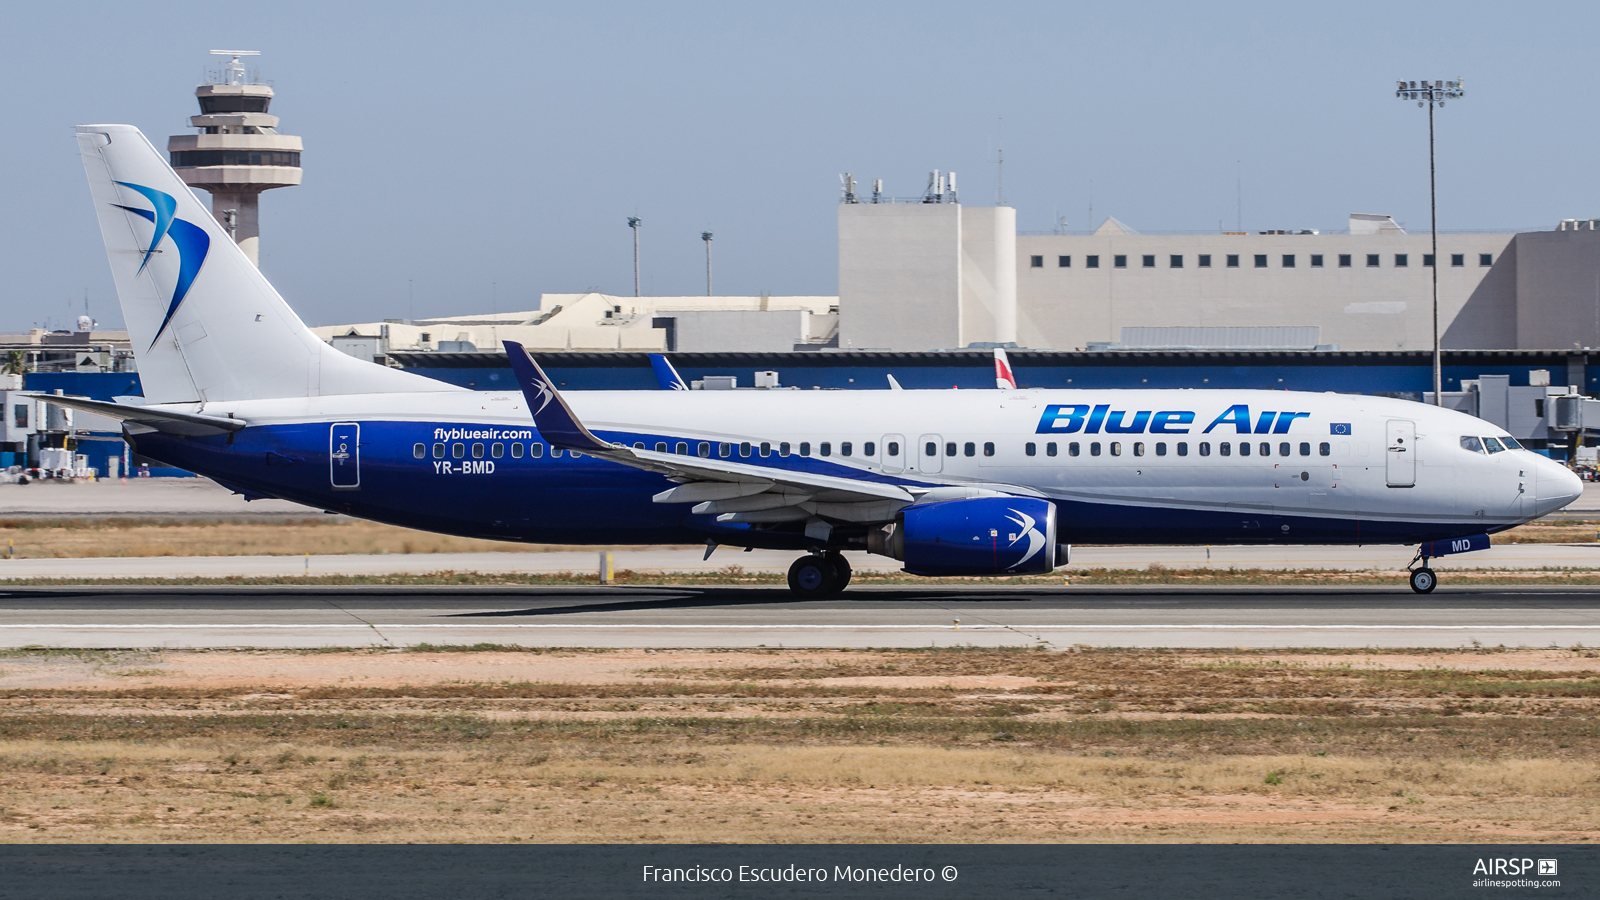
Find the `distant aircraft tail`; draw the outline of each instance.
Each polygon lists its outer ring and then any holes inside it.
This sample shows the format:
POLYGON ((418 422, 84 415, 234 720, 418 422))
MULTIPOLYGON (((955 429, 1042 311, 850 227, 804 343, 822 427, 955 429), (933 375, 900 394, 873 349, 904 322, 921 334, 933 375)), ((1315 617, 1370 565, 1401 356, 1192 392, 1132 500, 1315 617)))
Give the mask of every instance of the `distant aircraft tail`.
POLYGON ((1005 350, 999 347, 993 348, 996 383, 998 389, 1017 389, 1017 384, 1005 350))
POLYGON ((319 340, 301 321, 140 131, 129 125, 85 125, 75 130, 123 313, 138 362, 144 393, 149 402, 164 403, 300 397, 351 393, 460 390, 445 383, 355 359, 319 340))
POLYGON ((649 357, 661 390, 674 390, 687 391, 689 387, 667 358, 661 354, 651 353, 649 357))

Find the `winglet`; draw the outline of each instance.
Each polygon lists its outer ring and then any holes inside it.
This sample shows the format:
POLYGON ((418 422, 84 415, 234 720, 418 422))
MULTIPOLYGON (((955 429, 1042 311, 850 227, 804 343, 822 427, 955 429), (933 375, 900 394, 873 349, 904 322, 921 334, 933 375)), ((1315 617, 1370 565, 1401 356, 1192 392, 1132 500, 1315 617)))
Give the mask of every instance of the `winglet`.
POLYGON ((663 354, 651 353, 649 357, 661 390, 688 391, 689 387, 667 358, 663 354))
POLYGON ((993 348, 996 383, 998 389, 1016 389, 1017 385, 1005 349, 998 347, 993 348))
POLYGON ((540 434, 553 446, 565 449, 592 453, 614 449, 612 445, 596 437, 578 419, 552 382, 521 344, 504 340, 503 344, 518 384, 523 393, 540 434))
POLYGON ((892 374, 886 374, 887 379, 890 387, 889 389, 895 391, 899 391, 903 389, 899 382, 898 382, 892 374))

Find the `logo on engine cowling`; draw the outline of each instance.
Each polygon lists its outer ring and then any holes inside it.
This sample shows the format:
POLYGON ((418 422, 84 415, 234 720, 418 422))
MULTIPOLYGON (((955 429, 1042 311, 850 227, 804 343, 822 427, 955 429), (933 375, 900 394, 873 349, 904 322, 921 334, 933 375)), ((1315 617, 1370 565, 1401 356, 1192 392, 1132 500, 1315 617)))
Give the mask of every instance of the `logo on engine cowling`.
POLYGON ((1034 518, 1012 507, 1009 511, 1015 515, 1006 517, 1019 527, 1019 533, 1011 535, 1010 546, 1014 547, 1025 538, 1029 543, 1025 554, 1009 568, 1018 569, 1044 549, 1047 539, 1038 529, 1034 518))

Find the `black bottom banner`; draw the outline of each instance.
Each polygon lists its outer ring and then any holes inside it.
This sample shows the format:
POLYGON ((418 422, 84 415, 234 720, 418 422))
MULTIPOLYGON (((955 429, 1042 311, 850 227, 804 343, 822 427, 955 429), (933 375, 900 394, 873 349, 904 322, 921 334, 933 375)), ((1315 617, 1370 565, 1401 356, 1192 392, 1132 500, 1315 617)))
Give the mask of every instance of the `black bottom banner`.
POLYGON ((1600 851, 1589 845, 748 845, 271 846, 251 845, 15 845, 0 847, 0 898, 80 898, 276 900, 295 898, 743 898, 985 898, 990 897, 1123 898, 1438 898, 1516 896, 1600 896, 1600 851))

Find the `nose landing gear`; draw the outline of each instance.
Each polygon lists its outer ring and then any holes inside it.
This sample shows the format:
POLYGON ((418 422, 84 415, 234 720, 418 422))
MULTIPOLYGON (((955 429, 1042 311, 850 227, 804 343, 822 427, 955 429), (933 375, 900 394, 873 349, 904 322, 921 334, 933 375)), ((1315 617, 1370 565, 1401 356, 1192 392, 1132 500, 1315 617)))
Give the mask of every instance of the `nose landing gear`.
POLYGON ((1437 578, 1433 570, 1426 565, 1426 560, 1424 560, 1424 566, 1410 570, 1409 582, 1412 589, 1419 594, 1431 593, 1437 584, 1437 578))
POLYGON ((1437 585, 1437 577, 1435 573, 1429 566, 1430 556, 1425 555, 1429 545, 1423 545, 1408 566, 1410 587, 1417 593, 1422 594, 1431 593, 1437 585), (1420 562, 1420 567, 1416 566, 1420 562))
POLYGON ((825 554, 813 554, 799 558, 791 566, 788 573, 788 583, 792 592, 802 597, 815 598, 829 596, 841 592, 850 582, 852 571, 850 565, 840 553, 833 551, 825 554))

